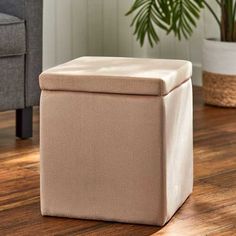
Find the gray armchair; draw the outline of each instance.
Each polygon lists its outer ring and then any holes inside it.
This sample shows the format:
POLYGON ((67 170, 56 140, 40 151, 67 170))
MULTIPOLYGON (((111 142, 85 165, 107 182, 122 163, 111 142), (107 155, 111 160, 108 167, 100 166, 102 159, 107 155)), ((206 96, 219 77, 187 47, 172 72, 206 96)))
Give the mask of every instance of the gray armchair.
POLYGON ((38 76, 42 69, 42 0, 0 0, 0 111, 12 110, 16 109, 16 136, 22 138, 28 138, 32 136, 32 107, 39 104, 40 91, 38 83, 38 76))

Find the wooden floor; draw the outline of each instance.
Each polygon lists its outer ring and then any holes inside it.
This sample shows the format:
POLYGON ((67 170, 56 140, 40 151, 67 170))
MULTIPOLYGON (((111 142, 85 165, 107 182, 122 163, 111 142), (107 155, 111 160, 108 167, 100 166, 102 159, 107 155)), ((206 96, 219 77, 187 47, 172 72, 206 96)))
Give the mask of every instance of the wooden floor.
POLYGON ((39 194, 39 149, 38 124, 39 120, 37 108, 34 112, 34 139, 22 141, 14 138, 14 113, 10 112, 0 113, 0 235, 90 235, 149 235, 156 233, 155 235, 212 235, 216 236, 221 235, 236 235, 236 230, 235 226, 236 222, 236 109, 226 109, 204 106, 201 97, 201 89, 195 88, 194 92, 195 96, 194 107, 194 149, 195 173, 194 192, 183 207, 179 210, 172 220, 163 228, 148 226, 111 223, 58 218, 43 217, 40 215, 39 194))

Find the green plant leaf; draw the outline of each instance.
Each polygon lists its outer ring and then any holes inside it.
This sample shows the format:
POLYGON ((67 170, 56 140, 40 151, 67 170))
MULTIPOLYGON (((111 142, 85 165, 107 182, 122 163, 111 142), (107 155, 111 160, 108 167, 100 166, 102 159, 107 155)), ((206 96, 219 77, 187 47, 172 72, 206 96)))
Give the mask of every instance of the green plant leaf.
POLYGON ((137 39, 140 43, 142 47, 143 46, 145 39, 145 37, 147 37, 150 44, 153 48, 153 45, 159 41, 159 37, 157 33, 156 26, 167 31, 168 31, 171 18, 168 5, 169 1, 161 0, 136 0, 133 4, 131 8, 126 14, 127 15, 134 14, 132 13, 136 12, 136 14, 132 21, 131 26, 135 27, 134 33, 137 37, 137 39))
POLYGON ((180 40, 182 37, 186 38, 190 37, 196 24, 197 19, 200 17, 200 12, 203 7, 204 0, 135 0, 131 8, 126 15, 135 14, 131 26, 135 27, 134 33, 142 46, 144 43, 146 36, 152 48, 154 44, 159 43, 158 28, 162 29, 168 33, 173 32, 180 40))
POLYGON ((168 33, 173 32, 177 36, 180 41, 182 37, 183 37, 187 39, 192 35, 193 29, 196 25, 196 21, 199 19, 200 15, 201 8, 203 7, 202 2, 204 1, 186 0, 172 0, 170 5, 170 9, 172 17, 171 18, 172 20, 170 24, 170 29, 169 27, 168 33))

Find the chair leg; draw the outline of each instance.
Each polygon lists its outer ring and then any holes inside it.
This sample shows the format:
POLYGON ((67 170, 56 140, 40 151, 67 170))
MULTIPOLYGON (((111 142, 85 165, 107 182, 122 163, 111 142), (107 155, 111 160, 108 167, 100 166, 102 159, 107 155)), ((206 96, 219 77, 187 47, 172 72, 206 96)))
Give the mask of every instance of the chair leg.
POLYGON ((28 108, 21 109, 17 109, 16 112, 16 137, 23 139, 31 138, 32 136, 32 125, 33 111, 32 107, 26 107, 28 108))

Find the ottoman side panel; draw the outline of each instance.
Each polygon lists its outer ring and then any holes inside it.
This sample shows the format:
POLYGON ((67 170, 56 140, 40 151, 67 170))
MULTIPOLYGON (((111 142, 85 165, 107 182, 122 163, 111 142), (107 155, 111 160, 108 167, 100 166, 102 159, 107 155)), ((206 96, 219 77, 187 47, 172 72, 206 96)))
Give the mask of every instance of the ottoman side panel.
POLYGON ((105 220, 132 223, 139 223, 156 225, 161 222, 162 202, 161 196, 163 196, 161 168, 161 98, 154 96, 143 96, 123 95, 53 91, 43 91, 41 99, 41 157, 41 210, 43 215, 62 216, 87 219, 105 220))
POLYGON ((166 188, 166 194, 165 199, 166 203, 165 222, 167 222, 184 202, 192 191, 193 185, 193 129, 192 86, 191 80, 189 80, 179 87, 163 98, 163 124, 164 122, 163 131, 163 143, 164 169, 164 176, 166 188))

